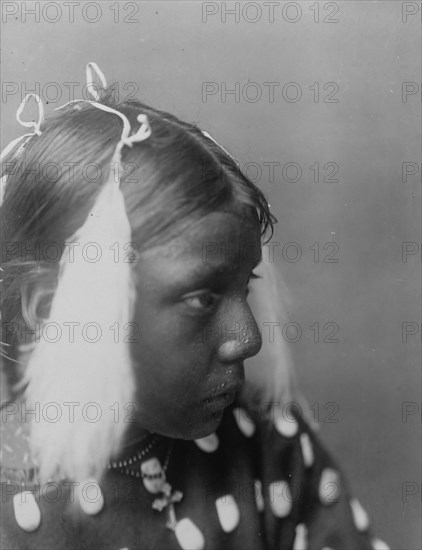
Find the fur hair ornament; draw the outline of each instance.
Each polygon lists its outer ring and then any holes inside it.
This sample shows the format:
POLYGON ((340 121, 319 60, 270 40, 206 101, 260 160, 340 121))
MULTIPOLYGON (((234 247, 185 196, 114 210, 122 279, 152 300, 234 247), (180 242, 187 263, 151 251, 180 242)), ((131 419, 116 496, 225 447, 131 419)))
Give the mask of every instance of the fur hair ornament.
MULTIPOLYGON (((70 479, 99 478, 108 461, 118 450, 127 426, 123 421, 122 408, 133 400, 134 386, 129 344, 115 338, 114 325, 124 328, 132 319, 135 292, 130 263, 121 258, 117 261, 110 247, 117 244, 122 247, 131 241, 131 230, 120 186, 121 160, 122 149, 147 139, 151 131, 146 115, 138 114, 139 127, 133 135, 129 120, 120 112, 95 101, 88 101, 91 105, 119 117, 123 124, 122 133, 111 160, 108 178, 99 193, 92 209, 84 223, 67 241, 60 261, 58 283, 52 302, 49 317, 44 323, 43 334, 30 356, 24 378, 27 408, 43 410, 43 417, 31 424, 31 448, 39 467, 39 476, 42 481, 63 477, 70 479), (47 338, 49 325, 56 336, 47 338), (51 420, 44 418, 46 412, 51 416, 51 420)), ((100 99, 90 79, 93 67, 106 87, 105 77, 95 63, 87 65, 88 90, 95 99, 100 99)))

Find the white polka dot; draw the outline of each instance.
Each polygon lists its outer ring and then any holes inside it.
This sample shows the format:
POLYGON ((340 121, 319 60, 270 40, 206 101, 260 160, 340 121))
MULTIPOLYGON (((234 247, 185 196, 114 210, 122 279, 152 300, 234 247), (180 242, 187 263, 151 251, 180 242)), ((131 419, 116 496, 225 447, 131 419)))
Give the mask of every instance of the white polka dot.
POLYGON ((200 449, 205 452, 210 453, 215 452, 218 448, 219 444, 219 440, 217 435, 214 433, 206 437, 200 439, 196 439, 195 442, 200 449))
POLYGON ((377 538, 376 538, 372 540, 372 542, 373 550, 390 550, 390 547, 383 541, 377 538))
POLYGON ((255 486, 255 499, 258 512, 262 512, 263 511, 265 507, 264 502, 262 490, 262 484, 260 480, 255 480, 254 484, 255 486))
POLYGON ((307 433, 302 433, 300 436, 300 441, 303 458, 305 467, 309 468, 313 465, 314 461, 314 455, 311 441, 307 433))
POLYGON ((79 500, 80 505, 83 511, 88 515, 97 515, 103 509, 104 505, 104 498, 100 487, 96 480, 92 479, 87 479, 78 485, 76 490, 79 500))
POLYGON ((41 522, 41 513, 33 493, 29 491, 25 491, 14 495, 13 500, 14 513, 16 521, 20 528, 27 532, 33 532, 38 528, 41 522))
POLYGON ((253 421, 245 410, 241 408, 236 408, 233 410, 233 414, 240 431, 247 437, 251 437, 255 432, 256 427, 253 421))
POLYGON ((307 550, 308 547, 307 542, 307 530, 305 525, 303 524, 299 524, 296 528, 296 534, 293 547, 293 550, 307 550))
POLYGON ((175 529, 175 534, 179 544, 183 550, 203 550, 205 543, 204 537, 202 533, 190 518, 184 518, 177 522, 175 529))
POLYGON ((329 547, 323 547, 322 550, 333 550, 329 547))
POLYGON ((325 468, 322 473, 319 486, 319 497, 322 503, 328 505, 338 501, 340 494, 340 482, 338 473, 334 469, 330 468, 325 468))
POLYGON ((291 437, 295 436, 298 431, 298 425, 296 420, 292 417, 285 417, 284 414, 275 418, 275 426, 277 430, 282 436, 287 437, 291 437))
POLYGON ((215 503, 220 524, 223 530, 227 533, 231 532, 238 526, 240 519, 240 512, 236 502, 233 496, 229 494, 223 496, 218 498, 215 503))
POLYGON ((355 525, 358 531, 366 531, 369 526, 369 519, 367 514, 357 499, 351 499, 350 504, 351 508, 355 525))
POLYGON ((271 509, 275 516, 281 518, 286 517, 290 513, 292 506, 292 498, 288 483, 284 480, 280 480, 271 483, 269 487, 269 497, 271 509))

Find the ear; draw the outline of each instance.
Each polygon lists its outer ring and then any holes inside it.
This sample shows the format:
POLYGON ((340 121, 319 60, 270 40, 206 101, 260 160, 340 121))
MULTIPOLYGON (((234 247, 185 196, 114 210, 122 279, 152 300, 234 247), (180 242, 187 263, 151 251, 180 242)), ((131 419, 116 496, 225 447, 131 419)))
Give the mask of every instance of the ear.
POLYGON ((36 326, 48 318, 48 316, 51 305, 53 294, 52 290, 35 281, 31 283, 26 283, 21 286, 21 305, 22 317, 28 329, 35 330, 36 326))

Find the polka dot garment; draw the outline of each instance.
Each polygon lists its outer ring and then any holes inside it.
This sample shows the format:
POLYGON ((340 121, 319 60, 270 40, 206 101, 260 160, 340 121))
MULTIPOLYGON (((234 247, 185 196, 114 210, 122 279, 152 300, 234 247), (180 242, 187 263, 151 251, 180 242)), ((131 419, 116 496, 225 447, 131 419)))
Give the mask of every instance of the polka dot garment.
POLYGON ((89 479, 76 484, 66 480, 39 485, 36 480, 36 466, 28 452, 27 427, 11 414, 2 425, 2 533, 1 548, 20 549, 83 550, 146 550, 150 548, 165 550, 265 550, 341 550, 388 549, 387 545, 372 534, 369 517, 361 503, 351 496, 342 474, 313 433, 301 418, 284 418, 273 413, 257 417, 256 412, 236 405, 225 411, 223 420, 216 433, 196 441, 173 441, 169 455, 169 438, 159 438, 144 457, 135 446, 121 458, 122 468, 110 468, 100 481, 89 479), (154 487, 161 474, 152 473, 148 482, 135 472, 143 471, 149 465, 166 464, 164 477, 169 491, 158 499, 154 487), (135 461, 124 457, 137 454, 143 457, 135 461))

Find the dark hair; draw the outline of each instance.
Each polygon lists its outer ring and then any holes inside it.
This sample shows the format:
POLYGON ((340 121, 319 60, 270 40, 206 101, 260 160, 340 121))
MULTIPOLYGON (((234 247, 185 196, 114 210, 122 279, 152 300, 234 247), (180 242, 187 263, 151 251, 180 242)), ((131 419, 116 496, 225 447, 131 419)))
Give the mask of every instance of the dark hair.
MULTIPOLYGON (((53 290, 57 281, 58 263, 66 241, 86 219, 98 193, 109 174, 111 159, 122 130, 122 121, 116 116, 98 109, 87 102, 78 102, 50 115, 41 128, 42 135, 31 138, 18 158, 9 156, 7 183, 0 215, 1 223, 3 286, 2 297, 2 341, 7 345, 6 352, 10 358, 17 357, 17 338, 13 331, 3 330, 7 324, 22 324, 20 287, 22 283, 43 279, 53 290)), ((263 239, 270 233, 275 220, 262 193, 241 171, 237 163, 219 146, 203 134, 197 126, 180 121, 172 115, 136 101, 117 104, 109 91, 100 102, 119 111, 128 117, 133 129, 138 129, 137 114, 147 114, 152 133, 148 139, 122 151, 123 172, 120 179, 133 236, 141 250, 151 247, 174 235, 212 211, 227 210, 255 220, 260 224, 263 239)))

